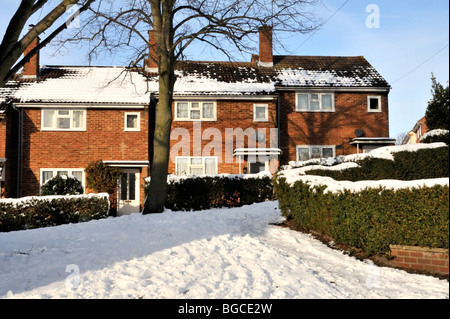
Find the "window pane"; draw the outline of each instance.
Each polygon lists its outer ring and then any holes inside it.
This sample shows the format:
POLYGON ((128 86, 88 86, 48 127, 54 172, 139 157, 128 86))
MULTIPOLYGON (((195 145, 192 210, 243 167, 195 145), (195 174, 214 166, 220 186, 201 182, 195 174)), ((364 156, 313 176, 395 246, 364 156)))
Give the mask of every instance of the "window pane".
POLYGON ((191 165, 202 165, 202 158, 198 157, 193 157, 195 158, 191 158, 191 165))
POLYGON ((322 97, 322 109, 325 110, 331 110, 332 108, 332 95, 330 94, 323 94, 322 97))
POLYGON ((298 160, 301 161, 305 161, 310 159, 309 148, 298 148, 297 150, 298 156, 298 160))
POLYGON ((72 171, 72 176, 80 181, 82 181, 82 171, 72 171))
POLYGON ((46 128, 53 128, 54 126, 54 119, 55 111, 53 110, 44 110, 43 115, 44 119, 43 120, 43 127, 46 128))
POLYGON ((126 122, 127 128, 132 129, 137 129, 138 127, 138 115, 136 114, 127 114, 127 117, 126 122))
POLYGON ((311 101, 310 105, 310 109, 313 110, 318 110, 320 109, 320 105, 319 101, 311 101))
POLYGON ((42 184, 44 184, 49 180, 52 178, 53 178, 53 172, 51 171, 43 171, 42 174, 42 184))
POLYGON ((203 118, 212 119, 214 118, 214 104, 212 103, 203 103, 203 118))
POLYGON ((191 119, 200 119, 200 110, 191 110, 191 119))
POLYGON ((68 171, 57 171, 57 176, 69 176, 69 175, 68 171))
POLYGON ((70 112, 69 110, 58 110, 58 116, 69 116, 70 112))
POLYGON ((188 159, 186 158, 177 158, 177 167, 176 174, 179 175, 184 175, 188 174, 188 159))
POLYGON ((378 110, 379 108, 379 102, 378 98, 370 98, 369 101, 370 104, 369 105, 370 110, 378 110))
POLYGON ((321 152, 321 148, 317 147, 313 147, 312 149, 311 147, 311 158, 320 158, 322 154, 321 152))
POLYGON ((84 111, 82 110, 76 110, 74 111, 73 112, 73 128, 83 128, 84 126, 84 111))
POLYGON ((188 118, 188 104, 186 103, 177 103, 177 118, 188 118))
POLYGON ((127 200, 127 180, 128 182, 127 174, 125 173, 123 173, 121 179, 121 200, 127 200))
POLYGON ((199 105, 200 106, 198 102, 194 102, 192 103, 191 104, 191 109, 199 109, 199 105))
POLYGON ((203 167, 191 167, 190 170, 190 174, 193 175, 199 176, 203 175, 203 167))
POLYGON ((256 106, 255 109, 255 119, 258 120, 266 120, 266 111, 267 107, 265 106, 256 106))
POLYGON ((213 175, 217 174, 216 169, 216 159, 214 158, 206 158, 205 161, 205 174, 209 175, 213 175))
POLYGON ((298 102, 297 109, 302 110, 307 110, 308 108, 308 94, 298 94, 297 97, 298 102))
POLYGON ((62 129, 70 129, 70 118, 57 118, 57 128, 62 129))
POLYGON ((130 173, 129 176, 129 195, 128 199, 131 200, 135 200, 136 180, 136 174, 132 173, 130 173))
POLYGON ((324 158, 333 157, 333 148, 324 148, 323 147, 322 152, 324 158))

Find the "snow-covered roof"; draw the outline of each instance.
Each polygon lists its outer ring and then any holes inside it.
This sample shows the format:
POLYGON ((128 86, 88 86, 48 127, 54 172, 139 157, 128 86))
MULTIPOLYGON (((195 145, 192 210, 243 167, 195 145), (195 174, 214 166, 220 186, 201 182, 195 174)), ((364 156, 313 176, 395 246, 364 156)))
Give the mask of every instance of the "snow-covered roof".
MULTIPOLYGON (((274 56, 274 67, 258 67, 257 62, 222 62, 182 61, 177 64, 174 96, 255 96, 275 94, 278 89, 289 87, 297 88, 308 87, 336 87, 389 88, 388 84, 363 57, 312 57, 290 56, 274 56)), ((158 76, 154 73, 145 73, 137 69, 132 70, 125 67, 45 66, 41 68, 38 82, 18 76, 4 87, 0 89, 0 103, 12 100, 18 103, 81 103, 104 104, 148 104, 151 92, 158 93, 158 76)))

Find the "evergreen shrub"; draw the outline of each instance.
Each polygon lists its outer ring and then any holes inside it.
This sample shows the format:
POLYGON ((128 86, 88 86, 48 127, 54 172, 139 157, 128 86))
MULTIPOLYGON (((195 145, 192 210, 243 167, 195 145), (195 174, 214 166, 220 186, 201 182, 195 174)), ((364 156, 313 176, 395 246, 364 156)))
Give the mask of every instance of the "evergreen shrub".
POLYGON ((73 223, 84 222, 95 219, 107 218, 109 211, 109 200, 107 194, 97 194, 95 195, 58 196, 32 197, 24 199, 0 201, 0 232, 4 232, 44 227, 73 223))
POLYGON ((56 195, 78 195, 83 194, 84 190, 81 181, 74 177, 62 176, 57 175, 49 180, 44 184, 42 185, 41 190, 41 196, 56 195))

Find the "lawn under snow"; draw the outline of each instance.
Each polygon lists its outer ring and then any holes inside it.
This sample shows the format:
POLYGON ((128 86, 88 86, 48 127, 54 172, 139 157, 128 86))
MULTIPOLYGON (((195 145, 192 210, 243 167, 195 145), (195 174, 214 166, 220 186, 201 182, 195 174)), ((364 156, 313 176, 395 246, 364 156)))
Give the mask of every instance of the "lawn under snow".
POLYGON ((266 202, 238 208, 215 209, 197 212, 169 212, 145 216, 138 213, 120 217, 54 227, 6 233, 0 233, 0 298, 225 298, 325 298, 329 299, 374 298, 449 298, 449 282, 425 275, 410 274, 401 270, 375 266, 371 261, 360 261, 341 252, 330 248, 307 235, 274 225, 282 220, 277 202, 266 202))

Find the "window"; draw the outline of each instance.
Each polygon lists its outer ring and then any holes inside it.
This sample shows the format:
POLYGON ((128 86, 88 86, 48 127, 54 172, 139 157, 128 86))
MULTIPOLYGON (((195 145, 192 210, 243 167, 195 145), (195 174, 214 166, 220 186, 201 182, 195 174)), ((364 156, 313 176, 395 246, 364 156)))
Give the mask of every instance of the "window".
POLYGON ((198 121, 216 121, 216 102, 175 102, 175 119, 181 121, 197 120, 198 121))
POLYGON ((334 93, 296 93, 296 111, 301 111, 322 112, 334 112, 334 93))
POLYGON ((81 181, 84 188, 84 170, 82 169, 41 169, 41 174, 40 185, 44 185, 47 181, 56 176, 65 176, 74 177, 81 181))
POLYGON ((124 130, 127 131, 140 131, 140 113, 136 112, 130 113, 126 112, 124 117, 125 119, 125 124, 124 130))
POLYGON ((253 116, 254 121, 268 121, 268 105, 266 104, 254 104, 254 118, 253 116))
POLYGON ((297 146, 297 161, 304 161, 315 158, 322 158, 335 157, 335 146, 328 146, 322 145, 324 146, 316 145, 301 145, 297 146))
POLYGON ((42 122, 41 126, 42 130, 61 130, 82 131, 86 130, 86 110, 82 109, 42 109, 42 122))
POLYGON ((213 175, 217 174, 217 157, 176 157, 176 175, 194 175, 198 176, 207 175, 213 175))
POLYGON ((367 99, 368 108, 368 112, 381 112, 381 96, 368 96, 367 99))

